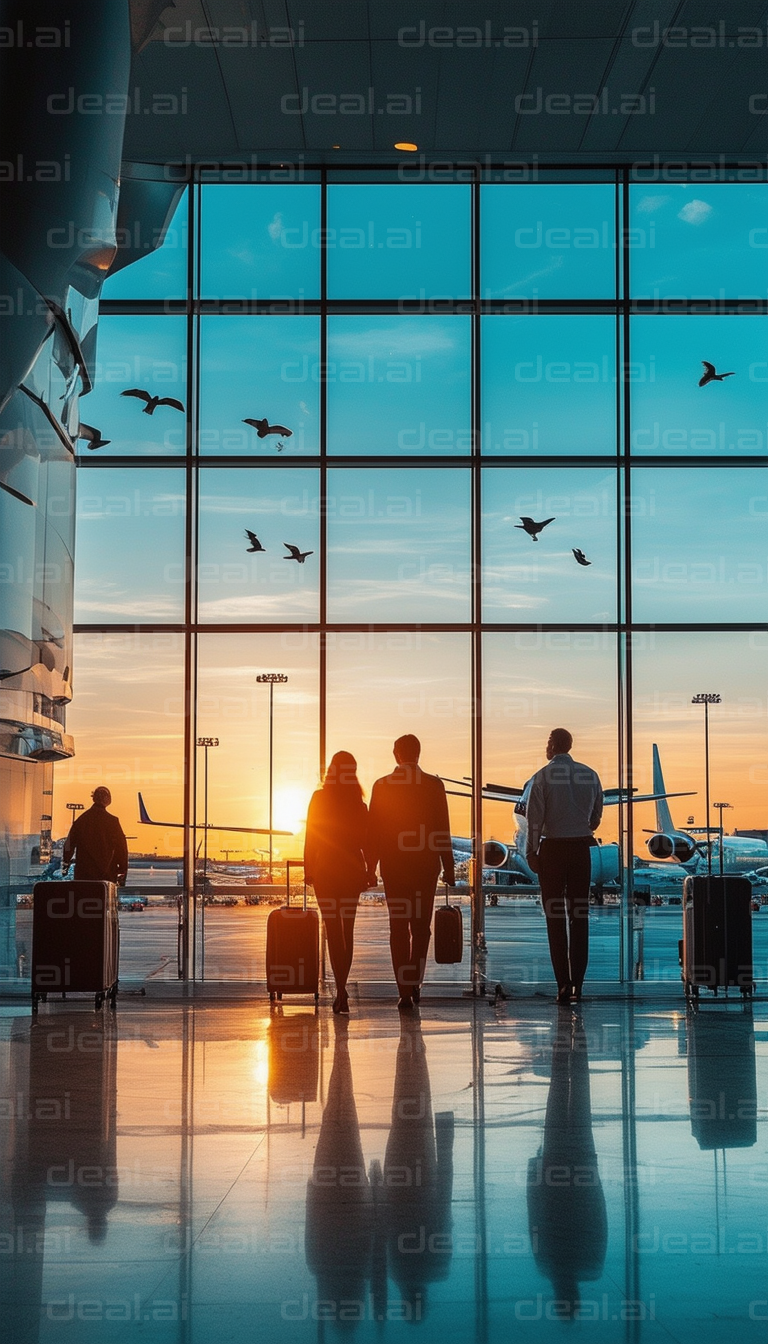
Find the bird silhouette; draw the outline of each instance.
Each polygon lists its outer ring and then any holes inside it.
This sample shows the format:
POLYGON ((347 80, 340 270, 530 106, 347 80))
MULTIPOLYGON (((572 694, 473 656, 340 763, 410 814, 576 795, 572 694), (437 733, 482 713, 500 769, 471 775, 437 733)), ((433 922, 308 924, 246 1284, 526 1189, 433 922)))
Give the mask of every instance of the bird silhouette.
POLYGON ((732 371, 719 374, 717 373, 714 365, 709 361, 703 360, 701 362, 705 371, 697 386, 702 387, 713 381, 722 381, 727 377, 735 375, 735 371, 732 371))
POLYGON ((246 528, 245 533, 251 544, 247 548, 247 553, 264 552, 266 549, 261 543, 254 532, 246 528))
POLYGON ((153 396, 143 389, 134 388, 122 391, 120 395, 126 397, 133 397, 144 401, 143 413, 152 415, 157 407, 167 405, 184 413, 184 405, 178 400, 174 398, 153 396))
POLYGON ((101 431, 83 422, 80 422, 78 434, 78 438, 87 442, 88 450, 93 451, 107 445, 112 441, 102 438, 101 431))
POLYGON ((542 531, 544 527, 556 519, 549 518, 540 522, 535 522, 532 518, 525 516, 521 516, 521 523, 514 525, 517 529, 526 531, 531 537, 534 542, 538 541, 538 533, 542 531))
POLYGON ((572 552, 578 564, 585 566, 589 566, 592 562, 587 559, 583 551, 578 548, 572 548, 572 552))
POLYGON ((313 551, 301 552, 298 546, 288 543, 282 543, 289 550, 290 554, 282 558, 288 560, 295 560, 300 564, 304 564, 306 558, 314 553, 313 551))
POLYGON ((270 425, 267 418, 260 419, 246 418, 243 422, 255 428, 258 436, 261 439, 273 434, 285 437, 292 437, 292 430, 284 426, 276 424, 270 425))

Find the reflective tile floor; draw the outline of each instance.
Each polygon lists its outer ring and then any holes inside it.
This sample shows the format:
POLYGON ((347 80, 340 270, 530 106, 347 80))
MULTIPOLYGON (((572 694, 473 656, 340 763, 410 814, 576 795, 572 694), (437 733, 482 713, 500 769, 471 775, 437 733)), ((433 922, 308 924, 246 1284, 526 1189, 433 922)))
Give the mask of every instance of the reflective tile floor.
POLYGON ((0 1008, 0 1127, 3 1163, 0 1202, 0 1309, 10 1344, 259 1341, 484 1341, 531 1340, 749 1342, 768 1338, 768 1126, 768 1004, 706 1001, 695 1015, 657 1005, 585 1002, 581 1013, 535 1002, 429 1004, 403 1020, 389 1002, 355 1004, 349 1021, 291 1005, 270 1018, 267 1004, 123 1004, 116 1015, 94 1015, 90 1003, 47 1005, 34 1023, 23 1008, 0 1008))

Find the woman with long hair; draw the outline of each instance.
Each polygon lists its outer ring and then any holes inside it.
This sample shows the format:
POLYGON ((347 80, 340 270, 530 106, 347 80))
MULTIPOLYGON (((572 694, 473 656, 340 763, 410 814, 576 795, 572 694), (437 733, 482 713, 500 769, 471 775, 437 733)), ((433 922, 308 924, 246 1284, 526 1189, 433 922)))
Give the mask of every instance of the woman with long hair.
POLYGON ((328 950, 336 985, 336 997, 332 1006, 335 1013, 348 1013, 347 982, 353 957, 355 920, 360 893, 366 887, 367 873, 364 852, 367 835, 368 812, 357 776, 357 762, 350 752, 338 751, 332 758, 325 773, 322 787, 313 794, 308 810, 304 853, 305 879, 314 889, 326 931, 328 950))

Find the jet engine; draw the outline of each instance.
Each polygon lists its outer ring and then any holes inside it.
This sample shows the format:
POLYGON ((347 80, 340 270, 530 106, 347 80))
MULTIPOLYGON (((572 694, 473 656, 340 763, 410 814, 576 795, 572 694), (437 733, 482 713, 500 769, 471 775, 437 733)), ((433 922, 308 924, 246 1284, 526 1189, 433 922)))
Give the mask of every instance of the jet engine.
POLYGON ((650 837, 646 843, 649 852, 654 859, 660 860, 673 858, 684 864, 690 861, 697 853, 696 842, 689 836, 683 833, 675 832, 671 834, 659 832, 650 837))
POLYGON ((620 853, 618 844, 613 843, 608 844, 598 844, 590 848, 591 872, 591 884, 595 886, 602 886, 612 884, 619 884, 621 880, 620 853))
POLYGON ((493 868, 501 868, 505 866, 508 860, 510 852, 509 847, 496 840, 491 840, 484 843, 483 850, 483 863, 484 867, 493 868))

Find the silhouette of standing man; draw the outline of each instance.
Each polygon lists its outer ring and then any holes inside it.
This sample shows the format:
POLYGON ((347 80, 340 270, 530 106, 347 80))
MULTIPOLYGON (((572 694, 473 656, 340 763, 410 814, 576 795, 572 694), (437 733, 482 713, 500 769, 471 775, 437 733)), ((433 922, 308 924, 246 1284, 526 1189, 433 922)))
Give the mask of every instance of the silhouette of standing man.
POLYGON ((93 806, 80 814, 74 821, 64 844, 62 868, 64 872, 75 855, 75 880, 108 881, 123 886, 126 880, 128 865, 127 841, 118 818, 106 811, 112 800, 110 790, 104 786, 99 786, 92 793, 93 806))
POLYGON ((558 988, 557 1002, 561 1004, 580 1000, 588 959, 588 920, 591 867, 590 849, 595 843, 593 833, 600 824, 603 807, 603 793, 600 779, 593 769, 571 758, 572 735, 562 727, 550 732, 546 750, 548 764, 534 775, 524 794, 528 827, 527 831, 526 862, 539 876, 551 958, 558 988))
POLYGON ((445 882, 454 886, 455 878, 448 808, 444 785, 440 779, 422 771, 418 765, 422 745, 413 734, 397 738, 393 750, 397 766, 392 773, 375 781, 369 811, 369 833, 366 855, 370 875, 380 863, 389 914, 391 956, 399 993, 398 1008, 409 1009, 418 1001, 425 972, 435 894, 441 866, 445 882))

